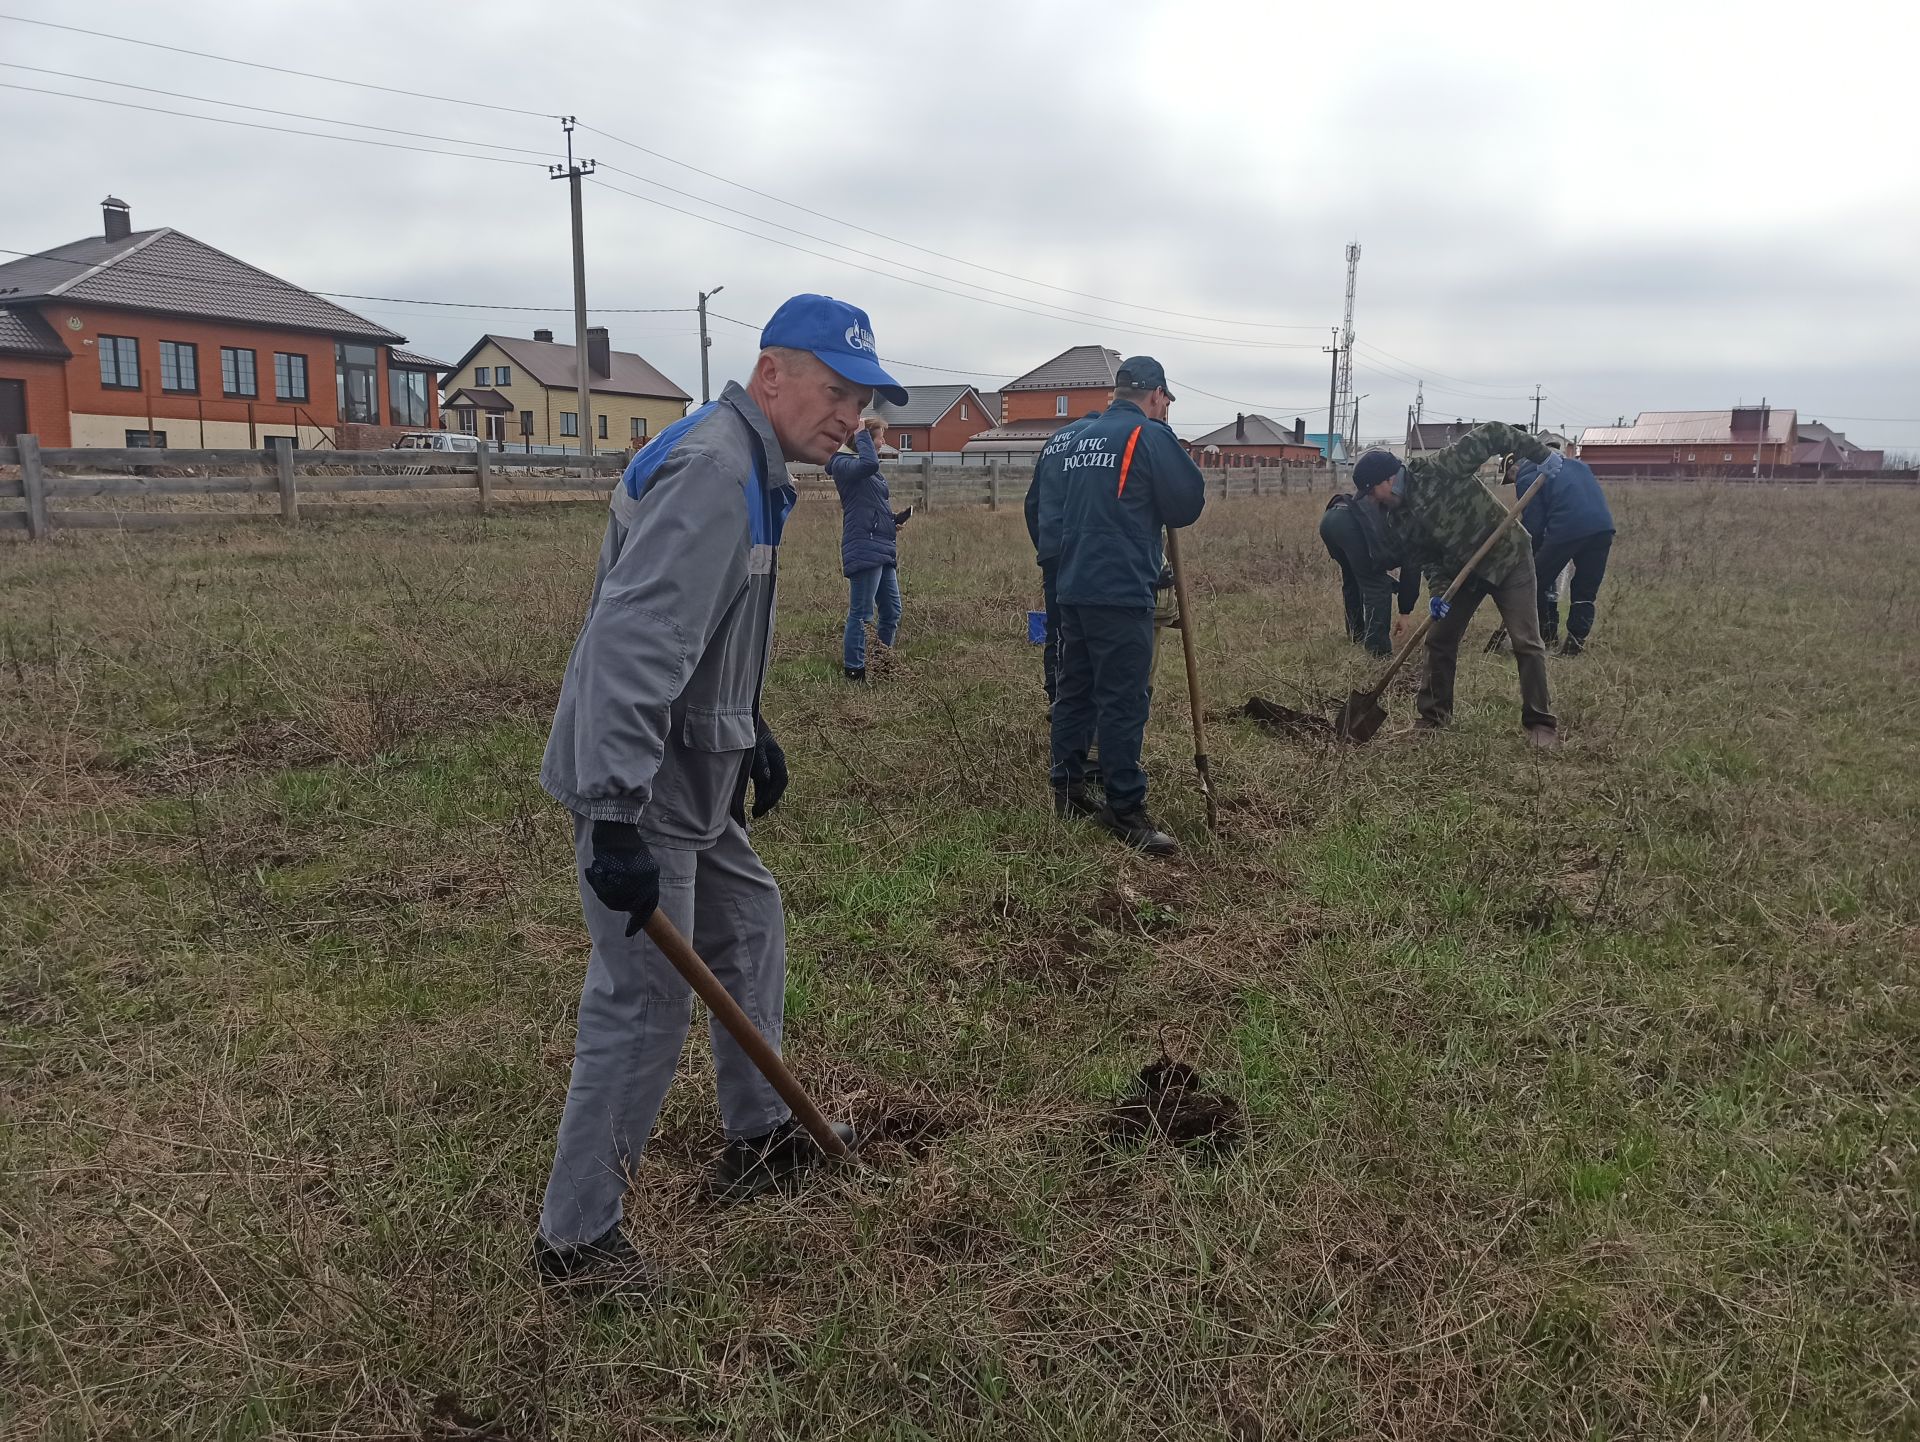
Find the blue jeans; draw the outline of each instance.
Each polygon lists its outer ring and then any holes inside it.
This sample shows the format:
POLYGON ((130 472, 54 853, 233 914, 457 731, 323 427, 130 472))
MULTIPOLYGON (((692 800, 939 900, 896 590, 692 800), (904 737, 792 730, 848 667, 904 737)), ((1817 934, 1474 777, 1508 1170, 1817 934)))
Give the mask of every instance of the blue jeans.
POLYGON ((902 611, 902 603, 895 564, 860 570, 849 577, 850 602, 844 635, 843 650, 844 666, 849 669, 863 669, 866 662, 866 624, 878 605, 877 631, 881 644, 891 646, 895 638, 902 611))
POLYGON ((1061 604, 1062 636, 1052 716, 1052 783, 1055 788, 1071 787, 1084 781, 1089 737, 1097 735, 1106 798, 1115 812, 1124 814, 1143 806, 1149 785, 1140 761, 1144 729, 1150 710, 1154 625, 1151 609, 1061 604))

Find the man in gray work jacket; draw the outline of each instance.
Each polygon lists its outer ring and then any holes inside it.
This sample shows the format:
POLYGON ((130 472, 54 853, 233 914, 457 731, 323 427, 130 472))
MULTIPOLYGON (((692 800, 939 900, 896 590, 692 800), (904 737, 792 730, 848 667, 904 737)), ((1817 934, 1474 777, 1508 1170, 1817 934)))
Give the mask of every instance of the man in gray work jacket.
MULTIPOLYGON (((573 814, 582 901, 592 942, 570 1083, 534 1255, 548 1281, 645 1284, 651 1273, 619 1229, 628 1174, 653 1128, 691 1024, 691 990, 641 930, 657 906, 684 932, 771 1044, 779 1047, 784 1013, 785 937, 781 893, 747 838, 744 795, 751 778, 756 818, 775 806, 788 781, 785 760, 759 713, 774 617, 777 544, 796 495, 785 474, 788 461, 821 464, 849 438, 874 393, 902 405, 908 395, 880 366, 866 313, 824 296, 800 295, 783 304, 766 327, 751 379, 666 429, 633 458, 615 492, 587 616, 570 658, 541 773, 542 787, 573 814)), ((717 1200, 744 1200, 819 1160, 821 1152, 752 1063, 717 1023, 710 1028, 727 1145, 709 1173, 708 1190, 717 1200)))

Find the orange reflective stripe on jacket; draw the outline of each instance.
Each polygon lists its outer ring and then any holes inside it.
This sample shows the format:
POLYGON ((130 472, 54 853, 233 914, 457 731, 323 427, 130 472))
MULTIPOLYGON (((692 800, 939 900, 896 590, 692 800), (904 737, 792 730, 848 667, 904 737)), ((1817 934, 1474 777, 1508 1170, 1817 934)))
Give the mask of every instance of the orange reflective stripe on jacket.
POLYGON ((1130 435, 1124 451, 1119 480, 1117 496, 1123 495, 1136 445, 1142 428, 1136 426, 1130 435))

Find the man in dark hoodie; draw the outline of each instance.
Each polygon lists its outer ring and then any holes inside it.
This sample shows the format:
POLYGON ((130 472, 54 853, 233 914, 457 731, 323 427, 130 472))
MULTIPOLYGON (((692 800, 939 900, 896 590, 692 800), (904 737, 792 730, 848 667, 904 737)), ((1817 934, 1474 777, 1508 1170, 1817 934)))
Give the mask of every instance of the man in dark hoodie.
MULTIPOLYGON (((1580 655, 1594 624, 1598 591, 1604 579, 1616 527, 1603 491, 1591 468, 1572 457, 1559 457, 1544 485, 1524 513, 1522 523, 1531 535, 1538 586, 1538 606, 1543 639, 1550 644, 1559 636, 1559 612, 1553 590, 1560 574, 1570 563, 1573 568, 1566 638, 1559 651, 1564 656, 1580 655)), ((1514 470, 1515 495, 1523 495, 1543 468, 1539 462, 1521 461, 1514 470)))
POLYGON ((1412 612, 1420 591, 1419 567, 1401 562, 1389 549, 1377 506, 1364 497, 1341 494, 1330 497, 1319 524, 1320 539, 1341 570, 1346 626, 1348 638, 1379 658, 1391 654, 1393 601, 1397 595, 1399 615, 1403 618, 1412 612), (1398 579, 1392 572, 1398 566, 1398 579))
POLYGON ((843 511, 842 563, 851 596, 843 636, 843 672, 849 681, 867 680, 866 627, 877 610, 876 668, 884 671, 890 663, 903 607, 897 572, 897 531, 910 518, 911 508, 897 512, 891 509, 889 488, 881 471, 874 435, 885 427, 878 417, 867 417, 855 434, 852 453, 835 454, 824 467, 835 483, 843 511))

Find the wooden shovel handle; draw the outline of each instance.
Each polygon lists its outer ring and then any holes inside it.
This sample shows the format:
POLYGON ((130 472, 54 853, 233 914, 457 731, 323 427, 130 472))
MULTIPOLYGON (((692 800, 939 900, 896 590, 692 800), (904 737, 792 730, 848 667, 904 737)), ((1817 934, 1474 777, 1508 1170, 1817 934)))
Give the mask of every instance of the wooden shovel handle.
MULTIPOLYGON (((1486 557, 1543 486, 1547 474, 1543 469, 1524 494, 1520 496, 1465 564, 1439 599, 1450 603, 1471 575, 1476 566, 1486 557)), ((1428 615, 1420 622, 1402 645, 1376 683, 1367 694, 1377 698, 1385 690, 1430 629, 1434 618, 1430 609, 1428 615)))
POLYGON ((822 1149, 839 1160, 850 1157, 850 1150, 760 1031, 663 911, 656 909, 645 925, 645 932, 744 1051, 822 1149))
POLYGON ((1188 687, 1195 748, 1195 764, 1206 810, 1207 823, 1210 830, 1217 828, 1216 804, 1211 784, 1209 757, 1205 737, 1204 709, 1199 684, 1196 651, 1191 628, 1191 615, 1177 529, 1169 527, 1166 533, 1166 551, 1173 574, 1179 623, 1188 687))

